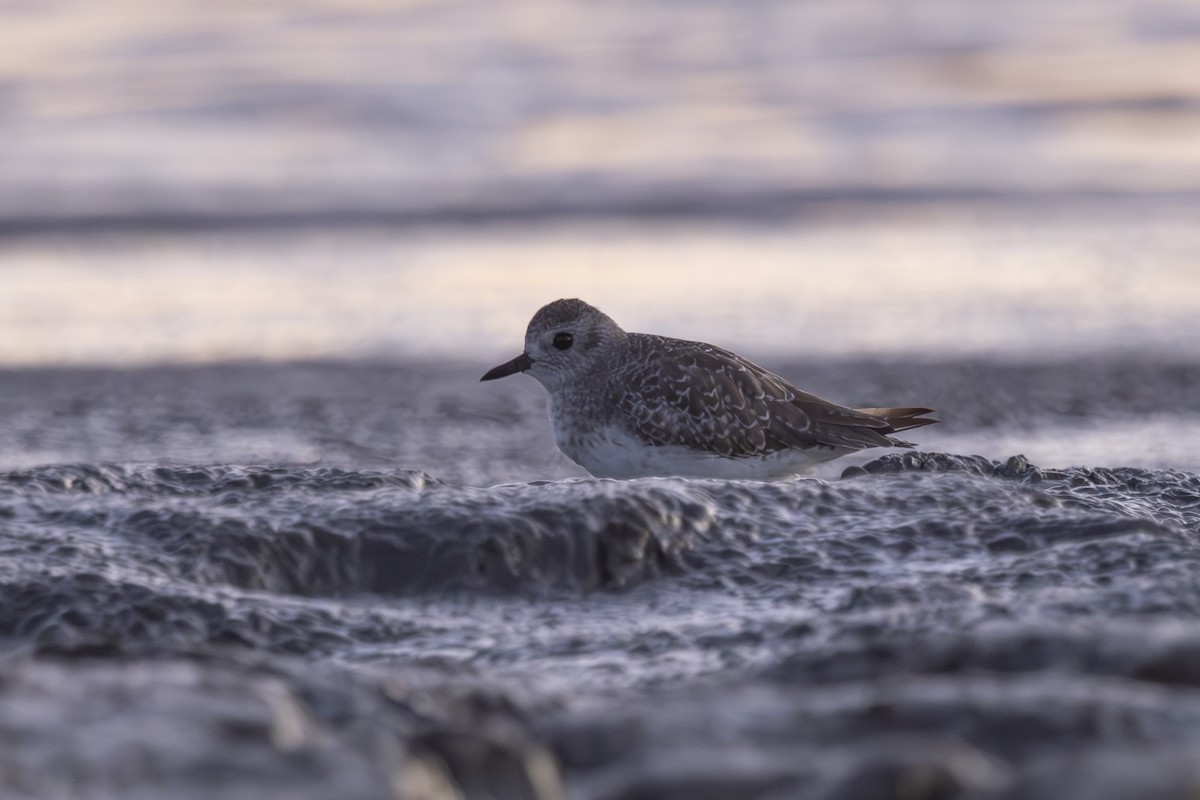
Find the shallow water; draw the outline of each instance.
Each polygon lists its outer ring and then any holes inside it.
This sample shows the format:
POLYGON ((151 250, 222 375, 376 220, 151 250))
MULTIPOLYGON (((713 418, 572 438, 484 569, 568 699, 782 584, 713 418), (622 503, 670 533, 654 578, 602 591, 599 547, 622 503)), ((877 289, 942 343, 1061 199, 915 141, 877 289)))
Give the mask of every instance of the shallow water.
POLYGON ((873 456, 819 477, 771 483, 651 479, 619 482, 588 479, 551 449, 541 390, 526 379, 479 387, 476 367, 336 363, 4 372, 4 474, 0 476, 0 630, 7 642, 0 701, 6 795, 36 797, 473 797, 686 798, 705 797, 1184 797, 1195 785, 1200 742, 1200 476, 1161 428, 1194 438, 1200 371, 1193 365, 1142 360, 1038 364, 935 363, 906 368, 877 363, 798 363, 780 371, 834 397, 932 400, 948 421, 921 433, 926 449, 873 456), (1147 418, 1161 439, 1141 452, 1147 467, 1071 467, 1071 430, 1103 431, 1107 420, 1147 418), (1021 437, 1046 456, 1036 465, 1003 449, 1021 437), (941 455, 943 443, 984 456, 941 455))
POLYGON ((672 0, 596 4, 575 0, 527 0, 520 3, 324 0, 295 4, 259 4, 61 0, 55 3, 11 2, 0 8, 0 134, 0 230, 53 230, 56 225, 187 224, 196 217, 234 223, 371 216, 403 224, 448 215, 466 219, 727 212, 758 220, 823 199, 940 199, 950 203, 982 197, 1072 206, 1089 196, 1159 194, 1196 201, 1200 180, 1196 151, 1200 14, 1192 3, 1169 0, 1013 0, 1001 8, 979 2, 849 0, 830 6, 771 0, 749 4, 724 0, 684 8, 672 0))
POLYGON ((1199 205, 1123 203, 1064 203, 987 209, 973 206, 883 204, 857 209, 825 204, 788 217, 748 221, 650 219, 547 221, 505 225, 435 225, 414 229, 365 222, 336 226, 159 231, 153 227, 102 233, 65 229, 51 236, 0 236, 0 365, 136 365, 272 359, 498 362, 515 356, 534 310, 557 297, 582 297, 631 330, 709 341, 773 365, 800 357, 839 359, 870 354, 891 360, 967 359, 1039 361, 1115 354, 1193 360, 1200 335, 1199 205))

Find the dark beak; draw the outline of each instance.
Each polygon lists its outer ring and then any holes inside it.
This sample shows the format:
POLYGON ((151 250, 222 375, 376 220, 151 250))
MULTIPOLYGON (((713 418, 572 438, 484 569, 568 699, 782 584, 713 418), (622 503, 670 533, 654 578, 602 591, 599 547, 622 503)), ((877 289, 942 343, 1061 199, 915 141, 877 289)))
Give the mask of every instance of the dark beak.
POLYGON ((505 377, 520 372, 525 372, 531 367, 534 362, 526 353, 523 353, 512 360, 490 370, 482 376, 481 381, 489 381, 505 377))

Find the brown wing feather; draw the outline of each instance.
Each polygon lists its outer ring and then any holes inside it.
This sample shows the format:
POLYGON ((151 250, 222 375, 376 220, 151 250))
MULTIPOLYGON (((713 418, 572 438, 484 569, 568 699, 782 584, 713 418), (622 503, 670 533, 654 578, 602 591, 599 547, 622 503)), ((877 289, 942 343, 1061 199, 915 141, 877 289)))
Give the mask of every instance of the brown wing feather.
POLYGON ((901 407, 899 408, 861 408, 856 410, 861 413, 880 418, 886 421, 893 431, 901 431, 937 423, 938 419, 925 418, 924 415, 936 413, 935 409, 923 407, 901 407))
POLYGON ((636 357, 627 368, 611 376, 615 403, 637 434, 654 445, 680 445, 730 457, 762 456, 782 449, 853 448, 906 445, 886 435, 900 428, 884 414, 841 407, 799 390, 780 377, 728 351, 702 343, 635 334, 631 341, 636 357))

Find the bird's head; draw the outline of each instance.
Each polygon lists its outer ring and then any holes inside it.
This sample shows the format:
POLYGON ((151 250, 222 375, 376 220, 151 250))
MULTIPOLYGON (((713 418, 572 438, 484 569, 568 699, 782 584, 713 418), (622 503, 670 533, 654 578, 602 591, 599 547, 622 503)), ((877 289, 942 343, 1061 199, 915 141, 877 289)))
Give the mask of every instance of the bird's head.
POLYGON ((544 306, 534 316, 527 327, 524 353, 488 372, 480 380, 492 380, 520 372, 528 372, 550 391, 579 376, 593 372, 600 364, 604 363, 612 348, 619 347, 627 335, 612 319, 597 309, 578 299, 560 299, 544 306))

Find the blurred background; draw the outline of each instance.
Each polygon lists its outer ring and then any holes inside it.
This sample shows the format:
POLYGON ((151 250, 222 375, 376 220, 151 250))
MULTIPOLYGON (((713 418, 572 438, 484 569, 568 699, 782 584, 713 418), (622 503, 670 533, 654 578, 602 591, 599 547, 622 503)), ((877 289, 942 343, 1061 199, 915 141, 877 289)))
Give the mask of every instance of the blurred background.
POLYGON ((519 1, 229 0, 7 0, 0 16, 0 365, 134 365, 272 359, 494 360, 518 352, 527 318, 544 302, 563 295, 587 298, 627 327, 719 342, 763 360, 785 355, 1036 358, 1095 353, 1194 353, 1200 321, 1200 3, 1180 0, 961 0, 847 0, 837 3, 754 0, 519 1))

